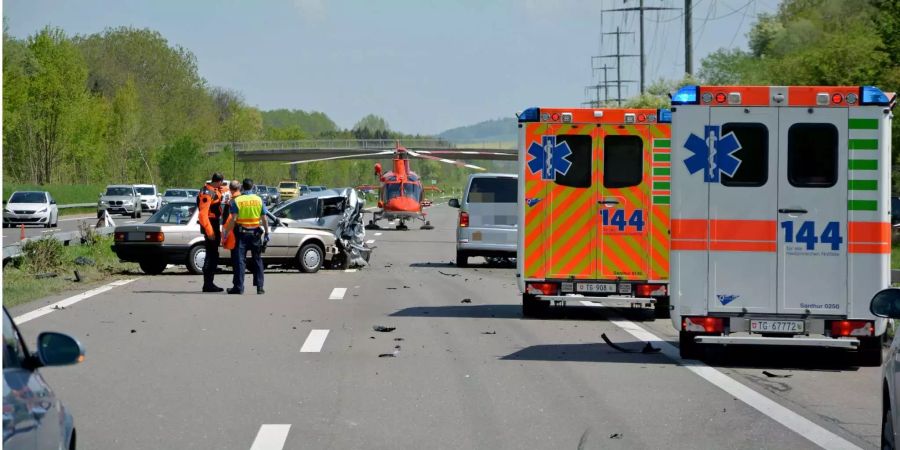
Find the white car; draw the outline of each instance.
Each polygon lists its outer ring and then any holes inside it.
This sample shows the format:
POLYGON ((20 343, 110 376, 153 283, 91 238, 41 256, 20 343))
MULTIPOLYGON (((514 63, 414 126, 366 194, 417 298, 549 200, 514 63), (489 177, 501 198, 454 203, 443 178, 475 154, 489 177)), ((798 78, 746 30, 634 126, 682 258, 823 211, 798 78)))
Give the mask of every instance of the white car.
MULTIPOLYGON (((900 429, 899 417, 897 413, 900 402, 897 391, 897 379, 900 375, 900 338, 895 334, 887 354, 884 358, 881 381, 882 387, 882 418, 881 449, 895 449, 898 436, 896 431, 900 429)), ((894 288, 889 288, 876 293, 870 304, 870 310, 875 316, 893 319, 900 319, 900 289, 894 288)))
POLYGON ((158 191, 156 185, 144 184, 136 184, 134 186, 141 198, 141 211, 155 212, 159 210, 161 199, 161 195, 158 191))
POLYGON ((47 191, 18 191, 13 193, 4 206, 3 215, 3 226, 8 227, 18 224, 35 224, 42 225, 47 228, 58 226, 58 210, 57 203, 47 191))

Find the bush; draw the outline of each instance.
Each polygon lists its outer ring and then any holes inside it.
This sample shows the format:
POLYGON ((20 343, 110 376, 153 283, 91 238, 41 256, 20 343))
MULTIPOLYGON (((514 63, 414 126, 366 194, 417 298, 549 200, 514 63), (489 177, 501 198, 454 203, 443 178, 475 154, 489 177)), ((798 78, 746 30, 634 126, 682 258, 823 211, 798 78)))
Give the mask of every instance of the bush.
POLYGON ((47 237, 36 240, 32 240, 26 241, 22 247, 23 259, 26 270, 35 274, 50 272, 61 268, 64 264, 64 247, 61 241, 47 237))

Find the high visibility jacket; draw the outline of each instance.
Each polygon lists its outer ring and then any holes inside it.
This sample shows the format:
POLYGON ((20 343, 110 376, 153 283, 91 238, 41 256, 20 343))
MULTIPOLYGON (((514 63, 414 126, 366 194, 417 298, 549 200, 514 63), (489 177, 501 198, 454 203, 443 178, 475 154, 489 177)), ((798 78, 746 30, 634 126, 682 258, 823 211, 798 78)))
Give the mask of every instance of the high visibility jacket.
POLYGON ((216 236, 211 220, 219 220, 222 214, 222 205, 221 207, 222 195, 218 189, 207 183, 201 190, 197 198, 198 209, 199 211, 198 220, 205 236, 209 237, 216 236))
POLYGON ((260 226, 261 217, 263 209, 263 203, 260 197, 254 194, 244 194, 232 200, 238 211, 235 220, 236 225, 246 228, 255 228, 260 226))

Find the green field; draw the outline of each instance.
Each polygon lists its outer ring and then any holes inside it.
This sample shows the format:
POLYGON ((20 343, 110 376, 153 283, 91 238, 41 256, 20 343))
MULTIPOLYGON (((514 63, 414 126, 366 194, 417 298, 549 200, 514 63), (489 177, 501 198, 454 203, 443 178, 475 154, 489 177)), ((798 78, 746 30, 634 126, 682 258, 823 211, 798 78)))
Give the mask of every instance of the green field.
POLYGON ((47 185, 43 186, 37 185, 25 184, 3 183, 3 199, 7 200, 12 193, 16 191, 48 191, 53 197, 59 205, 82 203, 97 203, 99 194, 105 190, 106 185, 47 185))

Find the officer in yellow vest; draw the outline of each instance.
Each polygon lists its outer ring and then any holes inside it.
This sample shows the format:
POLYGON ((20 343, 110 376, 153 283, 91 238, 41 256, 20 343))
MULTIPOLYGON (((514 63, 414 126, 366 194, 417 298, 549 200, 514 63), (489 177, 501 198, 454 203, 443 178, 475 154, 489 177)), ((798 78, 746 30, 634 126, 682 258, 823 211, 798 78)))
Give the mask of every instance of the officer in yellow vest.
POLYGON ((235 233, 236 243, 232 264, 235 274, 233 287, 227 290, 228 294, 243 294, 244 287, 245 259, 246 251, 250 250, 252 259, 250 270, 253 275, 258 294, 264 294, 264 282, 263 265, 261 257, 263 242, 268 239, 269 227, 266 218, 266 209, 264 203, 260 197, 251 193, 254 185, 251 179, 243 179, 242 186, 243 194, 234 199, 231 203, 231 213, 225 228, 226 235, 231 232, 235 233))

